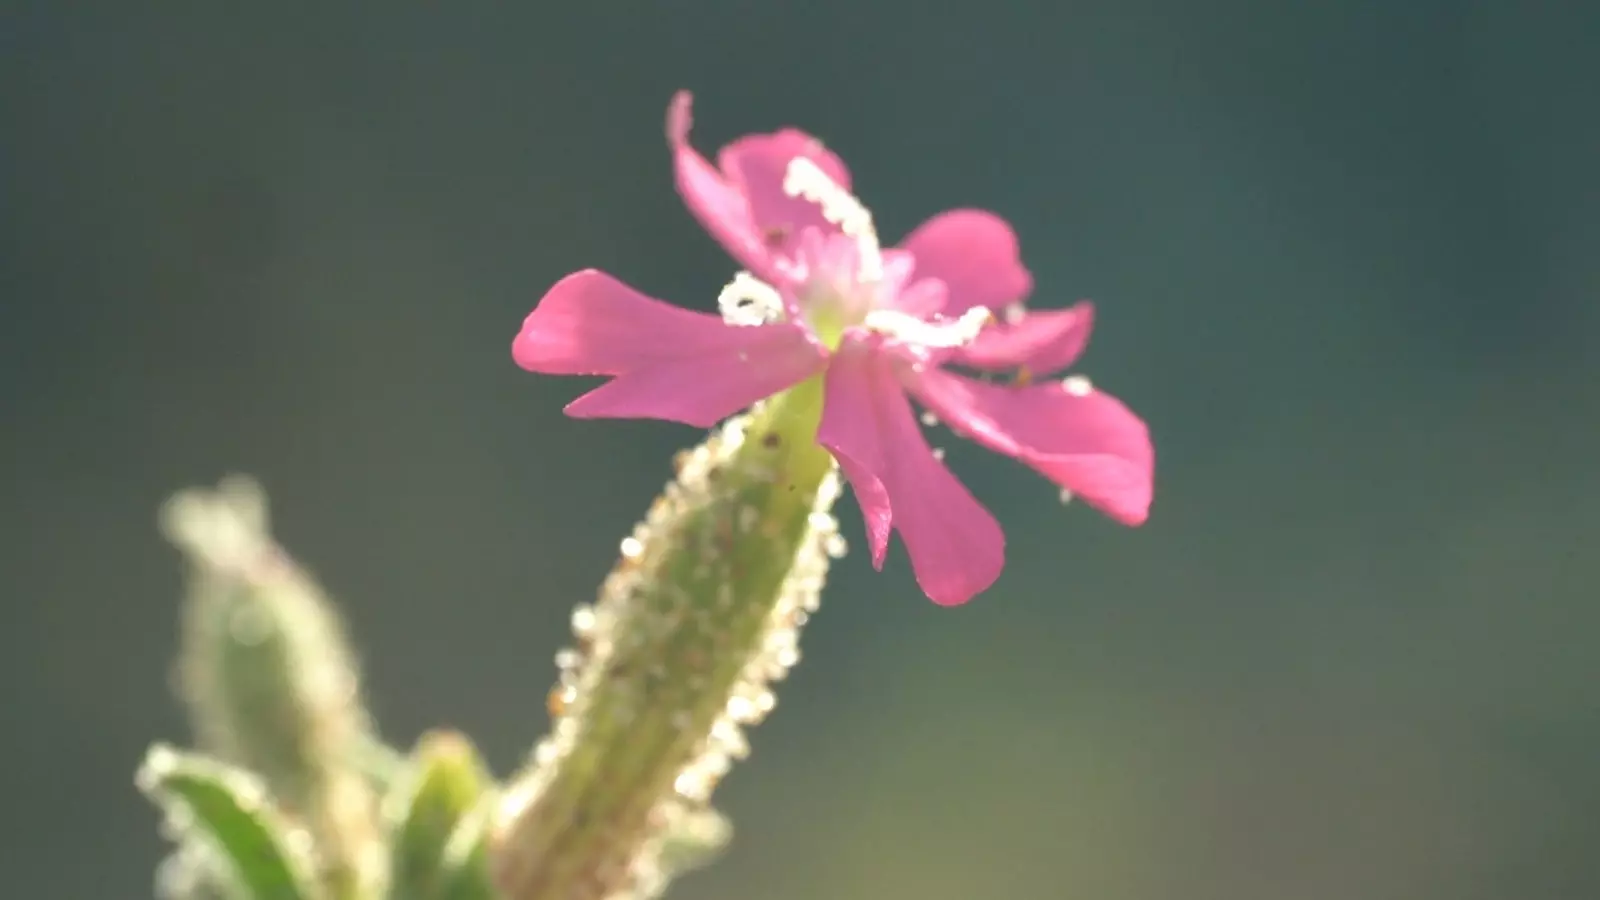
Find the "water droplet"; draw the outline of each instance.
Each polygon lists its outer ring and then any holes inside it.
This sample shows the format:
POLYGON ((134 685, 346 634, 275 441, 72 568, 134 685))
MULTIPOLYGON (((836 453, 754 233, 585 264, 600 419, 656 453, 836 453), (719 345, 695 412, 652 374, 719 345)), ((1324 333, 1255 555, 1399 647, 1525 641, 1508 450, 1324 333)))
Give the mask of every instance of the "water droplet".
POLYGON ((726 713, 733 722, 740 723, 750 722, 755 711, 755 707, 752 701, 741 695, 736 695, 730 698, 726 706, 726 713))
POLYGON ((580 605, 573 609, 571 620, 571 626, 576 637, 583 641, 591 640, 596 630, 596 615, 594 609, 587 605, 580 605))
POLYGON ((1074 495, 1069 489, 1062 489, 1059 493, 1059 502, 1064 505, 1070 503, 1072 500, 1074 495))
POLYGON ((700 801, 705 799, 709 793, 709 788, 703 775, 695 770, 691 769, 678 775, 674 782, 674 790, 679 794, 692 800, 700 801))
POLYGON ((745 759, 749 754, 750 750, 748 742, 741 728, 729 719, 724 718, 718 720, 713 727, 710 738, 720 749, 730 757, 736 759, 745 759))

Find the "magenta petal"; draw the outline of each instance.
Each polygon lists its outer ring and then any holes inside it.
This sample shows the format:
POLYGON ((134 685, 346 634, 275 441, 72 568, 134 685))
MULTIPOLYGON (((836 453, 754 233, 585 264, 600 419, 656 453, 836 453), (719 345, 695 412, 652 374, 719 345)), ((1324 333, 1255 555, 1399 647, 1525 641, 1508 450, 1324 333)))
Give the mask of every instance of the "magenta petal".
POLYGON ((959 605, 993 584, 1004 565, 1004 537, 998 524, 930 450, 888 358, 863 343, 847 342, 834 356, 827 375, 825 403, 817 440, 834 454, 851 483, 863 511, 875 567, 881 567, 891 525, 901 533, 919 586, 933 601, 942 605, 959 605))
POLYGON ((781 279, 777 255, 783 244, 774 245, 752 216, 751 208, 740 186, 731 183, 689 144, 688 137, 692 121, 691 111, 692 97, 688 91, 680 91, 672 98, 667 121, 667 137, 672 150, 676 185, 691 213, 737 262, 765 281, 777 284, 781 279))
POLYGON ((1055 381, 1024 387, 990 384, 928 368, 908 387, 955 432, 995 451, 1018 459, 1122 524, 1139 525, 1147 519, 1152 498, 1154 454, 1144 422, 1112 396, 1093 389, 1081 397, 1055 381))
POLYGON ((838 226, 825 218, 819 205, 805 198, 790 196, 784 189, 784 181, 791 162, 802 157, 810 160, 842 189, 849 190, 849 174, 843 163, 816 138, 794 129, 785 129, 774 133, 745 136, 724 147, 718 154, 718 163, 729 184, 735 187, 747 202, 750 216, 768 248, 784 256, 792 256, 798 239, 805 229, 814 228, 825 234, 838 232, 838 226))
POLYGON ((1032 375, 1048 375, 1063 370, 1076 361, 1087 345, 1093 325, 1093 305, 1083 302, 1065 309, 1030 311, 1016 323, 998 322, 984 329, 975 340, 954 352, 949 358, 950 362, 988 370, 1025 369, 1032 375))
POLYGON ((997 310, 1026 297, 1032 290, 1032 276, 1020 261, 1020 251, 1016 234, 1004 220, 990 212, 959 208, 936 215, 919 226, 900 244, 900 248, 912 252, 917 260, 915 278, 936 278, 945 282, 950 292, 944 315, 957 316, 976 305, 997 310))
POLYGON ((706 427, 820 371, 826 362, 825 354, 801 327, 787 323, 736 327, 713 315, 678 308, 646 296, 596 269, 571 274, 553 286, 526 320, 513 345, 514 359, 524 369, 549 374, 597 374, 617 377, 574 401, 566 409, 574 417, 631 417, 663 419, 706 427))
POLYGON ((770 134, 749 135, 732 142, 719 151, 718 162, 723 171, 731 177, 737 172, 760 172, 780 190, 788 161, 798 157, 808 158, 831 180, 842 189, 849 191, 852 185, 850 172, 841 159, 826 147, 820 139, 794 128, 786 128, 770 134), (782 161, 782 166, 774 169, 768 167, 772 161, 782 161))
POLYGON ((863 513, 873 567, 880 570, 884 562, 893 521, 889 497, 880 476, 886 466, 878 423, 875 390, 879 376, 878 361, 870 348, 848 340, 832 358, 825 381, 825 401, 816 441, 830 450, 853 489, 863 513))

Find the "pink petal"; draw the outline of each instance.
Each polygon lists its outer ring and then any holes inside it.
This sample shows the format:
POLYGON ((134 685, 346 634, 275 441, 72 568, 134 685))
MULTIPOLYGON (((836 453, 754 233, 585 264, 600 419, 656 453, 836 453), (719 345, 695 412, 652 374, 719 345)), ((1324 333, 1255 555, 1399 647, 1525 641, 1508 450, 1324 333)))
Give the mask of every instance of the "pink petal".
POLYGON ((1081 354, 1087 345, 1093 325, 1093 305, 1087 301, 1064 309, 1030 311, 1017 323, 998 322, 984 329, 975 340, 954 352, 949 358, 951 362, 987 370, 1025 369, 1032 375, 1049 375, 1069 367, 1081 354))
POLYGON ((553 286, 526 320, 513 345, 514 359, 524 369, 547 374, 597 374, 617 377, 574 401, 565 410, 574 417, 631 417, 667 419, 705 428, 822 370, 826 355, 799 326, 786 323, 735 327, 712 315, 679 308, 645 296, 613 277, 592 269, 571 274, 553 286))
POLYGON ((913 254, 903 249, 887 248, 882 251, 882 291, 889 307, 925 320, 940 314, 946 305, 948 293, 947 285, 936 278, 913 279, 917 264, 913 254))
POLYGON ((1144 422, 1112 396, 1094 389, 1080 397, 1056 381, 1025 387, 988 384, 929 367, 908 384, 909 389, 956 432, 995 451, 1016 458, 1116 520, 1134 526, 1146 521, 1153 492, 1153 451, 1144 422))
POLYGON ((750 155, 764 161, 781 160, 784 166, 773 170, 764 169, 766 162, 756 162, 754 171, 766 171, 770 179, 774 174, 776 185, 780 190, 788 161, 797 157, 807 157, 832 181, 843 190, 851 190, 851 174, 841 159, 826 147, 820 139, 794 128, 785 128, 773 133, 746 136, 731 143, 719 151, 719 166, 731 177, 737 172, 745 170, 745 158, 750 155))
POLYGON ((910 405, 891 366, 892 360, 861 341, 848 341, 833 357, 827 375, 823 413, 817 440, 834 454, 854 490, 864 515, 874 566, 881 569, 891 525, 900 532, 920 587, 936 603, 949 606, 963 603, 995 582, 1004 564, 1004 537, 995 519, 933 454, 926 443, 910 405))
POLYGON ((676 185, 691 213, 739 264, 769 283, 779 283, 782 279, 778 256, 784 245, 781 241, 772 242, 752 217, 750 206, 740 187, 729 183, 722 174, 689 145, 688 135, 692 122, 691 110, 692 96, 688 91, 680 91, 672 98, 667 121, 667 137, 672 150, 676 185))
POLYGON ((797 158, 808 158, 842 190, 849 190, 849 174, 843 163, 816 138, 795 129, 784 129, 774 133, 745 136, 722 148, 718 155, 718 165, 730 184, 745 197, 752 220, 768 246, 786 257, 793 254, 796 242, 806 228, 816 228, 824 234, 837 233, 838 226, 828 221, 817 203, 803 198, 791 196, 783 189, 788 166, 797 158))
POLYGON ((677 187, 691 212, 740 264, 765 281, 779 285, 786 279, 783 261, 794 256, 801 233, 809 226, 830 234, 838 228, 825 220, 817 204, 787 196, 782 187, 788 164, 797 157, 807 157, 842 188, 849 188, 850 176, 843 163, 818 140, 796 129, 784 129, 774 133, 745 136, 723 148, 718 155, 718 167, 714 167, 688 144, 692 120, 692 94, 682 90, 674 96, 668 113, 667 134, 673 153, 677 187))
POLYGON ((1017 236, 1005 220, 989 212, 970 209, 956 209, 936 215, 919 226, 900 244, 900 248, 912 252, 917 260, 916 278, 938 278, 947 284, 950 296, 942 314, 956 316, 977 305, 997 310, 1026 297, 1032 290, 1032 275, 1022 266, 1017 236))

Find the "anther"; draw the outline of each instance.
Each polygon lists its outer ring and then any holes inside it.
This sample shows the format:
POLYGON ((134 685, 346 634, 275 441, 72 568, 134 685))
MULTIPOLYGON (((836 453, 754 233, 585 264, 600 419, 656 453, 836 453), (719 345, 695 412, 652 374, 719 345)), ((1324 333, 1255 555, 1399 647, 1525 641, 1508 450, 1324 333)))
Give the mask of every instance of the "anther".
POLYGON ((859 256, 858 273, 862 282, 875 283, 881 280, 883 272, 881 247, 870 212, 850 193, 831 179, 815 162, 805 157, 794 157, 786 167, 783 188, 787 195, 817 204, 826 220, 839 227, 842 233, 856 242, 859 256))
POLYGON ((718 306, 723 319, 730 324, 746 326, 760 325, 782 320, 784 312, 782 297, 777 289, 758 279, 748 271, 741 271, 723 288, 718 297, 718 306))

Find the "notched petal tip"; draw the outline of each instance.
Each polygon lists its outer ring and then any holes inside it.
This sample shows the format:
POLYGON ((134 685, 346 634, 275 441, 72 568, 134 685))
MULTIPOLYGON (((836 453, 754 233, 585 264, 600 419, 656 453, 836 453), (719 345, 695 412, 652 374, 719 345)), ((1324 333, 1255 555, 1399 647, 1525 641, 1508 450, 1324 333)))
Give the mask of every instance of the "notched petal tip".
POLYGON ((525 318, 512 343, 512 357, 520 368, 540 374, 610 374, 603 361, 596 359, 588 333, 592 330, 591 314, 618 304, 660 303, 639 293, 613 277, 596 269, 588 268, 564 276, 549 288, 525 318))
MULTIPOLYGON (((1122 427, 1121 453, 1092 457, 1022 455, 1022 461, 1057 484, 1064 485, 1112 520, 1129 527, 1140 527, 1148 521, 1154 494, 1154 449, 1144 422, 1123 407, 1128 423, 1122 427)), ((1121 407, 1115 399, 1102 394, 1104 400, 1121 407)))
POLYGON ((517 364, 536 373, 562 375, 611 375, 614 379, 574 401, 566 411, 578 418, 658 418, 706 427, 816 373, 826 364, 826 354, 803 327, 788 323, 736 327, 715 315, 683 309, 646 296, 605 273, 590 269, 567 276, 550 289, 526 320, 512 348, 517 364))
POLYGON ((959 514, 959 525, 950 530, 959 535, 960 543, 955 550, 916 552, 912 542, 929 543, 929 537, 910 538, 903 529, 902 535, 912 556, 914 574, 919 586, 934 604, 947 607, 963 605, 990 588, 999 579, 1004 567, 1005 535, 998 522, 990 512, 970 494, 953 474, 942 463, 935 461, 926 483, 945 482, 938 490, 946 494, 944 503, 954 507, 945 509, 944 514, 959 514))
POLYGON ((1135 526, 1146 519, 1153 494, 1154 451, 1145 423, 1117 399, 1097 389, 1075 390, 1058 381, 1021 387, 990 384, 930 368, 909 385, 918 398, 955 432, 994 451, 1017 459, 1118 522, 1135 526))

